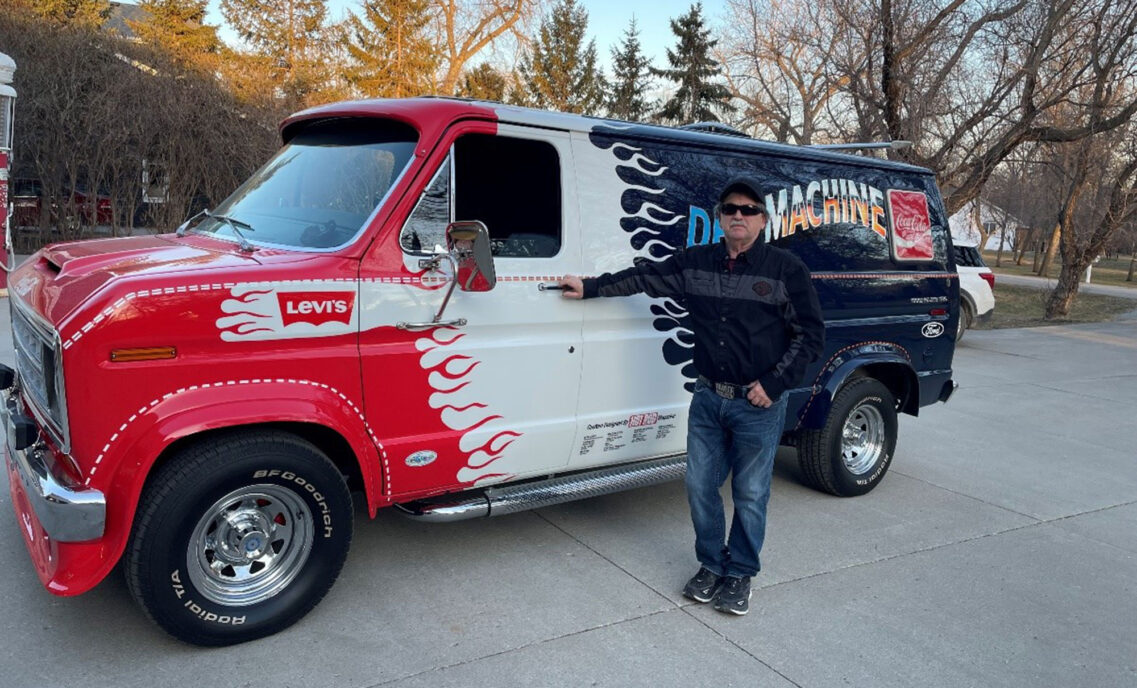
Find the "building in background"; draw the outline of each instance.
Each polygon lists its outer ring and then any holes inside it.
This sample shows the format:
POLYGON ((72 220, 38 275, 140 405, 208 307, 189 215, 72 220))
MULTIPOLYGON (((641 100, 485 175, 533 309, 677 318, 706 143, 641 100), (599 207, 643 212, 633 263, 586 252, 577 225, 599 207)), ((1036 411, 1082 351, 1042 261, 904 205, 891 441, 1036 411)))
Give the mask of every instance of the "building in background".
POLYGON ((966 204, 948 219, 953 243, 965 246, 979 246, 981 240, 986 234, 986 241, 981 250, 998 251, 1001 245, 1004 250, 1013 250, 1015 245, 1015 235, 1018 230, 1027 230, 1026 225, 1009 213, 997 206, 981 199, 977 199, 966 204), (978 220, 974 215, 978 203, 978 220))

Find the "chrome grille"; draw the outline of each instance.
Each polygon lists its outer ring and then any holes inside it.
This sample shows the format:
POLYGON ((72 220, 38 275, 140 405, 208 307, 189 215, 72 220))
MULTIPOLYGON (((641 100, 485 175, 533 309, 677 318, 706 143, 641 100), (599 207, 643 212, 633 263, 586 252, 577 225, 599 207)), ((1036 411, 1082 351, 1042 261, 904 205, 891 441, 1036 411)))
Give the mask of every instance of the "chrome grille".
POLYGON ((53 330, 26 311, 27 307, 19 302, 18 297, 12 296, 10 302, 12 328, 17 367, 21 388, 40 420, 65 452, 68 445, 67 436, 66 408, 62 395, 62 371, 58 369, 60 365, 59 339, 53 330))

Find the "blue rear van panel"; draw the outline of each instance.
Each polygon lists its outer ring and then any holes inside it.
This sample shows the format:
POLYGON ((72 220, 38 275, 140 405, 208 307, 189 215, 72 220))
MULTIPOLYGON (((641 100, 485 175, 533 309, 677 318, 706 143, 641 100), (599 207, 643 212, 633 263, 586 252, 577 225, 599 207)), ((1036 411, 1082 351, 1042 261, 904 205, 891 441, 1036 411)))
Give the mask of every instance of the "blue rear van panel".
MULTIPOLYGON (((634 249, 658 259, 681 247, 717 241, 721 235, 712 205, 727 178, 747 174, 767 189, 766 205, 771 217, 766 241, 796 253, 810 269, 826 321, 825 354, 810 366, 801 387, 790 391, 786 430, 817 429, 824 423, 832 397, 848 377, 868 374, 886 383, 896 395, 900 410, 916 416, 920 407, 948 399, 953 387, 951 370, 959 312, 959 284, 951 254, 947 217, 931 170, 883 160, 699 132, 626 125, 594 128, 590 136, 592 144, 630 162, 617 168, 620 178, 631 186, 621 199, 625 216, 620 223, 634 249), (889 190, 921 193, 926 202, 932 244, 920 260, 898 260, 897 234, 889 190), (648 202, 685 217, 687 222, 655 222, 642 210, 648 202), (843 206, 825 207, 825 199, 843 206)), ((677 346, 663 352, 671 364, 681 366, 691 389, 695 374, 688 349, 677 346)), ((661 331, 687 325, 666 308, 658 310, 656 326, 661 331)))

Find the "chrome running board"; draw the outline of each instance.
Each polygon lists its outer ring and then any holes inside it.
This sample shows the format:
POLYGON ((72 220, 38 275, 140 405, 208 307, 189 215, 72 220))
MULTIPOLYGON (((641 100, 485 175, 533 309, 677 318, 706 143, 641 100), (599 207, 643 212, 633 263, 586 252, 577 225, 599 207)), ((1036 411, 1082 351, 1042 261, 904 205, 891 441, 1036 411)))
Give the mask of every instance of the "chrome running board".
POLYGON ((490 487, 476 494, 462 493, 445 497, 393 505, 403 514, 417 520, 444 522, 509 514, 661 483, 683 478, 685 472, 686 454, 679 454, 652 460, 607 467, 527 482, 490 487))

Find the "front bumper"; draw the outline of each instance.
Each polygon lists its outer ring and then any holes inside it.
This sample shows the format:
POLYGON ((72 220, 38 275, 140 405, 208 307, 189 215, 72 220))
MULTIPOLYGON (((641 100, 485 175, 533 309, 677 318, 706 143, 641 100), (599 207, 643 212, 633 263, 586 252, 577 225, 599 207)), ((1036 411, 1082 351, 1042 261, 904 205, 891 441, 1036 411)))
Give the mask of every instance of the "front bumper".
POLYGON ((5 432, 6 457, 8 472, 13 484, 9 486, 14 496, 17 491, 16 478, 24 498, 13 500, 17 506, 25 500, 45 534, 56 542, 81 542, 102 538, 106 521, 106 499, 100 490, 66 485, 55 477, 49 465, 55 460, 49 448, 41 441, 23 449, 16 449, 14 419, 23 415, 11 390, 3 392, 0 402, 0 414, 5 432))

